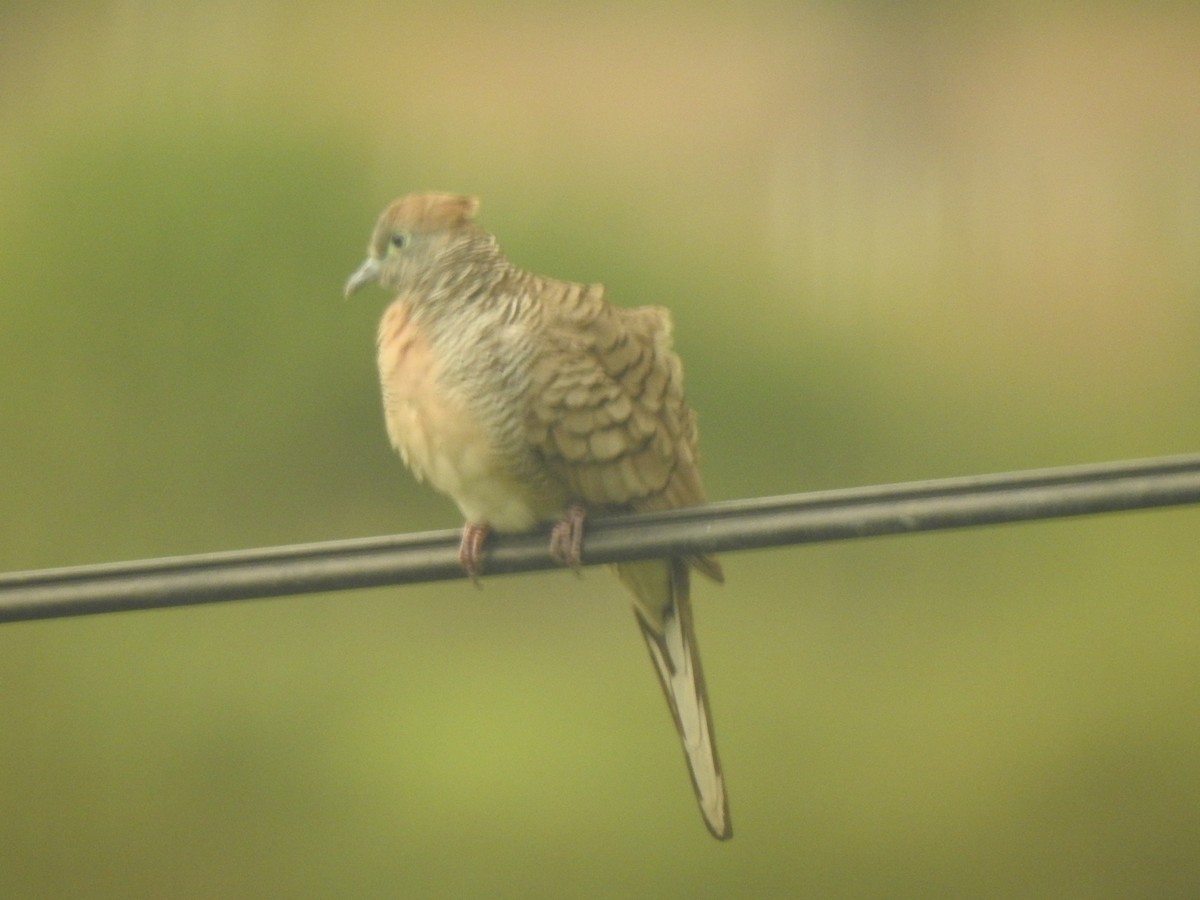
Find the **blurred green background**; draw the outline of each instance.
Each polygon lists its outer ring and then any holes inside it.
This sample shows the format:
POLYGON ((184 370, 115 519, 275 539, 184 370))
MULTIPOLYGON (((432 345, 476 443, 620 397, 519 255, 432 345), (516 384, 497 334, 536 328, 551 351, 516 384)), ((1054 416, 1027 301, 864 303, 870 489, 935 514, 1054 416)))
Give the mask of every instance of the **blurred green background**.
MULTIPOLYGON (((430 188, 480 194, 483 220, 518 264, 550 275, 606 283, 617 302, 671 305, 715 499, 1193 451, 1200 446, 1200 16, 1195 4, 587 4, 127 2, 8 3, 0 11, 0 571, 455 527, 454 507, 411 481, 386 445, 375 381, 372 338, 384 295, 340 299, 378 212, 396 194, 430 188)), ((1199 511, 1186 509, 728 555, 726 588, 697 587, 697 616, 738 836, 716 845, 701 826, 670 720, 619 586, 603 571, 400 588, 0 627, 0 897, 354 897, 1189 896, 1200 884, 1199 511)))

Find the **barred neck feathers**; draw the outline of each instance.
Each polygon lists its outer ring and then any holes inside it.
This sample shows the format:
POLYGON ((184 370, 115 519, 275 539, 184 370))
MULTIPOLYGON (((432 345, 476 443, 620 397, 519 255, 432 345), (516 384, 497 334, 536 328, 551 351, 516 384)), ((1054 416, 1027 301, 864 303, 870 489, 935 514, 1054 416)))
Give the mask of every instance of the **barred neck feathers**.
POLYGON ((556 314, 564 308, 572 308, 590 289, 586 286, 537 275, 515 266, 493 243, 489 253, 467 252, 455 253, 423 287, 420 305, 427 308, 429 317, 440 319, 458 319, 461 315, 480 316, 494 326, 526 321, 532 324, 542 320, 547 313, 556 314))
POLYGON ((445 252, 436 264, 426 268, 414 286, 414 292, 420 295, 422 304, 440 308, 455 308, 471 304, 487 297, 513 267, 500 250, 494 238, 481 230, 472 240, 461 243, 445 252))
POLYGON ((598 284, 583 284, 537 275, 520 269, 506 262, 506 270, 492 283, 490 301, 503 322, 511 322, 524 319, 530 322, 547 324, 558 320, 583 321, 592 318, 603 304, 603 286, 598 284))

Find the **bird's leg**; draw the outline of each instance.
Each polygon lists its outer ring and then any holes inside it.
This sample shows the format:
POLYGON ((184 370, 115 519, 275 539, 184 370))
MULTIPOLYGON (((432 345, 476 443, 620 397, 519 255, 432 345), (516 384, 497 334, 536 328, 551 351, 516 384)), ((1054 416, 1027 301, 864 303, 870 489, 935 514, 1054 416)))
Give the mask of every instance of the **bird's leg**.
POLYGON ((550 552, 553 557, 578 573, 582 564, 582 543, 587 513, 586 508, 580 502, 572 502, 567 507, 563 516, 553 527, 550 540, 550 552))
POLYGON ((479 577, 482 567, 484 546, 491 529, 488 523, 468 522, 463 527, 458 556, 459 562, 471 580, 476 586, 480 585, 479 577))

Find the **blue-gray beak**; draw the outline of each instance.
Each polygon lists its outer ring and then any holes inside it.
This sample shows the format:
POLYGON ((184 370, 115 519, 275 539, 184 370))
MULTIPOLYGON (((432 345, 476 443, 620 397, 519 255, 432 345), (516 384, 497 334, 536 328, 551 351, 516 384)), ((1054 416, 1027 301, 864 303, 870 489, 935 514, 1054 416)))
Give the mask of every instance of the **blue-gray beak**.
POLYGON ((378 281, 380 274, 380 265, 377 259, 369 258, 349 277, 344 289, 344 295, 347 299, 358 290, 367 285, 378 281))

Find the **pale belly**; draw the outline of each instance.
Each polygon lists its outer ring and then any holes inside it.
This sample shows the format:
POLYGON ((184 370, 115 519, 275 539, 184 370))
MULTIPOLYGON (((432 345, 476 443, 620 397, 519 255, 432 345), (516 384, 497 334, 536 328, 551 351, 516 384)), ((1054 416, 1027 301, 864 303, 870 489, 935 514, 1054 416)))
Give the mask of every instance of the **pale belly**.
POLYGON ((491 436, 461 399, 438 387, 438 367, 427 341, 413 328, 403 302, 397 301, 387 310, 381 323, 378 358, 387 430, 389 439, 418 480, 425 480, 454 500, 468 522, 485 523, 500 531, 524 531, 543 519, 556 517, 562 501, 517 479, 495 450, 491 436))

